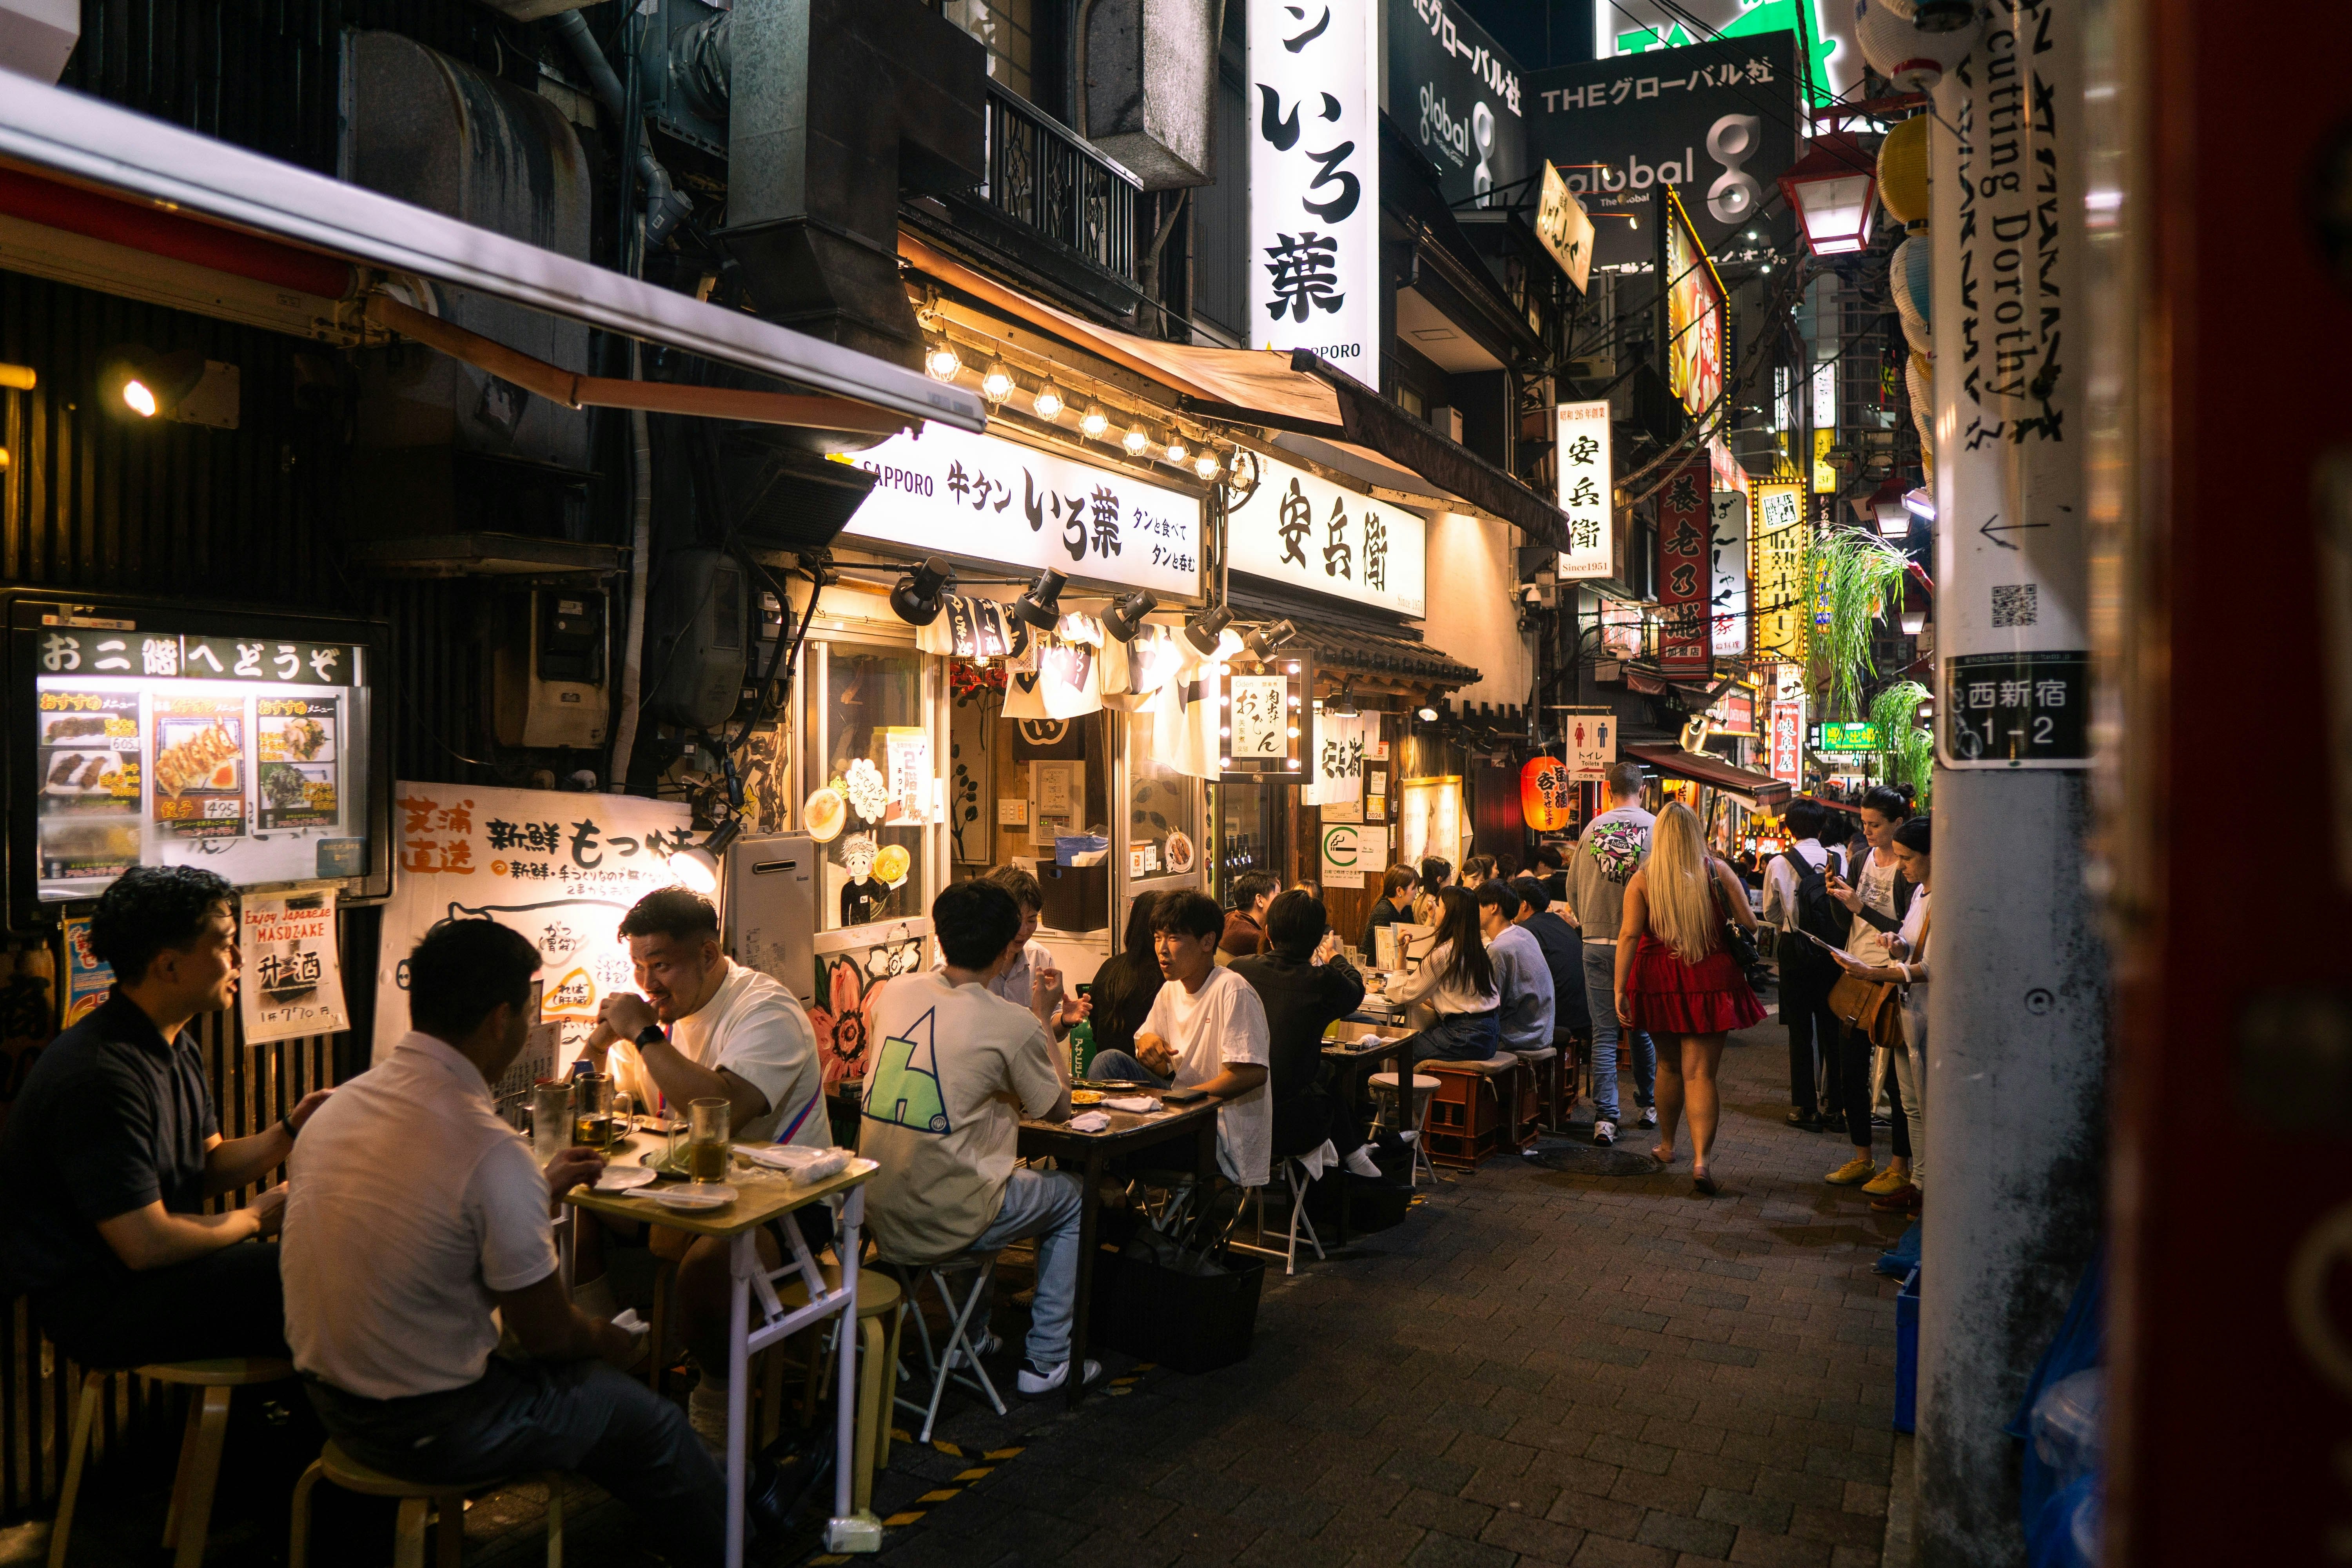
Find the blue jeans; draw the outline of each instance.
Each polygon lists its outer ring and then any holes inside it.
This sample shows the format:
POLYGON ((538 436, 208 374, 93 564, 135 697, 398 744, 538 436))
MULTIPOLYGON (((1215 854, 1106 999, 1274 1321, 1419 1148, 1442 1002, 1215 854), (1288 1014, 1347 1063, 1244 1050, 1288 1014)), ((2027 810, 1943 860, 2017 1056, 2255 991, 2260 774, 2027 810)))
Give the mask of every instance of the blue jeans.
MULTIPOLYGON (((1026 1351, 1030 1360, 1046 1370, 1069 1360, 1084 1193, 1083 1179, 1077 1173, 1017 1168, 1011 1173, 997 1217, 973 1244, 972 1252, 996 1253, 1018 1239, 1037 1238, 1035 1283, 1026 1351)), ((984 1327, 988 1302, 975 1312, 975 1321, 984 1327)))
POLYGON ((1498 1012, 1491 1011, 1476 1014, 1461 1014, 1440 1019, 1406 1040, 1408 1059, 1414 1064, 1431 1060, 1486 1060, 1496 1054, 1498 1047, 1498 1012))
MULTIPOLYGON (((1616 1011, 1614 990, 1617 946, 1587 941, 1582 950, 1586 990, 1593 1033, 1593 1093, 1597 1121, 1620 1121, 1617 1076, 1617 1044, 1622 1026, 1616 1011)), ((1637 1106, 1648 1109, 1654 1102, 1656 1063, 1655 1045, 1646 1031, 1631 1031, 1637 1106)))
POLYGON ((1108 1048, 1097 1053, 1088 1065, 1087 1076, 1089 1081, 1124 1081, 1151 1083, 1164 1088, 1172 1086, 1173 1079, 1152 1071, 1129 1053, 1108 1048))

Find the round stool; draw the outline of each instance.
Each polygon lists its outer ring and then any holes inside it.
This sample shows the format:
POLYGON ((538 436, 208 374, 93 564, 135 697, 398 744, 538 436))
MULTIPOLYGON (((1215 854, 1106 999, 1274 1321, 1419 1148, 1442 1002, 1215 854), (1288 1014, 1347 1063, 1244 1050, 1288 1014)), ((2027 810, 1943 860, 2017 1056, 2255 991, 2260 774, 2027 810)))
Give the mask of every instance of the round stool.
MULTIPOLYGON (((1417 1185, 1418 1176, 1425 1168, 1436 1179, 1426 1151, 1428 1110, 1440 1082, 1436 1078, 1414 1073, 1412 1084, 1412 1100, 1411 1124, 1418 1135, 1412 1142, 1412 1156, 1409 1170, 1409 1185, 1417 1185)), ((1398 1100, 1401 1074, 1390 1071, 1373 1073, 1368 1080, 1374 1103, 1373 1132, 1399 1125, 1389 1119, 1398 1100)))
MULTIPOLYGON (((901 1288, 890 1275, 860 1268, 857 1287, 857 1313, 861 1356, 854 1444, 853 1512, 869 1511, 874 1472, 887 1464, 892 1405, 887 1395, 895 1395, 900 1328, 903 1321, 901 1288)), ((811 1346, 803 1411, 813 1415, 824 1373, 831 1361, 811 1346)), ((795 1278, 778 1289, 778 1299, 789 1312, 806 1306, 810 1297, 804 1280, 795 1278)), ((827 1290, 839 1288, 839 1266, 826 1264, 820 1266, 827 1290)))
POLYGON ((1514 1125, 1523 1142, 1531 1142, 1535 1129, 1559 1131, 1562 1123, 1562 1086, 1561 1054, 1556 1047, 1514 1047, 1512 1053, 1527 1067, 1530 1076, 1531 1104, 1517 1121, 1526 1125, 1514 1125))
MULTIPOLYGON (((290 1362, 276 1357, 232 1357, 143 1365, 134 1370, 139 1376, 203 1390, 200 1396, 193 1398, 161 1544, 174 1549, 174 1568, 196 1568, 203 1559, 210 1513, 223 1451, 230 1400, 234 1388, 285 1381, 296 1375, 290 1362)), ((63 1568, 89 1437, 100 1410, 109 1370, 86 1371, 70 1436, 57 1517, 50 1542, 48 1568, 63 1568)))
MULTIPOLYGON (((461 1483, 425 1483, 403 1480, 358 1463, 331 1439, 298 1482, 293 1493, 289 1568, 306 1568, 311 1490, 321 1478, 354 1494, 397 1499, 394 1568, 424 1568, 424 1537, 429 1519, 437 1511, 439 1525, 436 1557, 439 1568, 458 1568, 464 1551, 463 1523, 467 1494, 492 1490, 506 1483, 496 1477, 461 1483)), ((562 1557, 562 1484, 561 1475, 550 1472, 544 1479, 549 1489, 547 1568, 561 1568, 562 1557)))

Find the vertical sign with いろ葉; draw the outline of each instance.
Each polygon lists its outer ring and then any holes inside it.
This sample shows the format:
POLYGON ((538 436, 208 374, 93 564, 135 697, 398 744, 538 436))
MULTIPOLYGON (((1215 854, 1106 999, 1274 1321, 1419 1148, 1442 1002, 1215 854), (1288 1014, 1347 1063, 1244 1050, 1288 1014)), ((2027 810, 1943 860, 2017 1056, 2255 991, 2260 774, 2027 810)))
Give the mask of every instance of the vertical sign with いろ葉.
POLYGON ((1799 483, 1773 482, 1758 485, 1755 507, 1751 615, 1755 629, 1755 657, 1801 666, 1806 663, 1810 627, 1805 572, 1810 530, 1805 523, 1804 489, 1799 483))
POLYGON ((1247 0, 1251 300, 1249 339, 1257 348, 1310 351, 1369 384, 1378 383, 1381 300, 1378 80, 1380 0, 1247 0))
POLYGON ((1568 548, 1559 552, 1556 575, 1563 582, 1614 576, 1612 517, 1613 479, 1610 405, 1606 400, 1558 405, 1555 413, 1559 507, 1563 515, 1568 548))
POLYGON ((1749 561, 1749 505, 1748 496, 1735 490, 1717 490, 1711 493, 1711 572, 1710 602, 1711 651, 1717 658, 1739 658, 1748 654, 1750 624, 1749 561))
POLYGON ((1709 617, 1710 568, 1709 469, 1704 456, 1685 461, 1658 490, 1658 547, 1659 660, 1661 671, 1671 679, 1706 679, 1713 667, 1709 617))
POLYGON ((2049 1, 1995 3, 1966 72, 1948 74, 1937 92, 1945 122, 1931 136, 1935 299, 1937 360, 1937 651, 1940 667, 1936 732, 1939 765, 1954 768, 2083 768, 2090 765, 2090 675, 2085 494, 2084 214, 2089 200, 2081 20, 2049 1))

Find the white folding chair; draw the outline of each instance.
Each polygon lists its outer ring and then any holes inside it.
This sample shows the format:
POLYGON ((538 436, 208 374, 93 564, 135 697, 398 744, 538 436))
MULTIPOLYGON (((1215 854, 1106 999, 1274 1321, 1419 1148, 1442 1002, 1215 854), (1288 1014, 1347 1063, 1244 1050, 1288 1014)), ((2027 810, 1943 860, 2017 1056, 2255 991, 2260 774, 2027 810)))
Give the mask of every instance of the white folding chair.
POLYGON ((1302 1228, 1318 1261, 1326 1258, 1309 1215, 1306 1215, 1303 1205, 1307 1187, 1304 1167, 1295 1156, 1283 1159, 1280 1166, 1287 1182, 1292 1200, 1285 1248, 1276 1249, 1265 1245, 1265 1202, 1266 1187, 1253 1189, 1256 1206, 1257 1244, 1230 1242, 1230 1246, 1270 1257, 1282 1256, 1286 1260, 1286 1277, 1295 1273, 1296 1254, 1302 1228))
MULTIPOLYGON (((971 1319, 980 1303, 988 1297, 997 1260, 993 1255, 968 1255, 927 1266, 888 1265, 905 1279, 906 1292, 901 1311, 912 1314, 931 1384, 928 1403, 921 1405, 898 1395, 894 1403, 924 1416, 918 1442, 929 1443, 945 1390, 951 1380, 984 1397, 1000 1417, 1007 1409, 981 1361, 971 1330, 971 1319), (919 1306, 918 1276, 929 1278, 950 1320, 944 1346, 936 1345, 919 1306), (950 1285, 949 1275, 972 1270, 972 1284, 960 1303, 950 1285)), ((986 1324, 980 1324, 980 1338, 986 1339, 986 1324)))

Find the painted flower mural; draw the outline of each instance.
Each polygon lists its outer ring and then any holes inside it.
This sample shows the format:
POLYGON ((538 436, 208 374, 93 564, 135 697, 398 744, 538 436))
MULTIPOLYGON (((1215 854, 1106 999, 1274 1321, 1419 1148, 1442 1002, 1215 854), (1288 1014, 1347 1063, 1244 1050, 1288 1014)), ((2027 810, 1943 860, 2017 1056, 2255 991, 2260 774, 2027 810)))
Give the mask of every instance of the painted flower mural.
POLYGON ((817 1039, 824 1082, 828 1090, 842 1080, 861 1080, 865 1078, 873 1037, 870 1006, 881 988, 878 981, 869 987, 858 960, 845 955, 834 959, 824 965, 823 980, 824 1004, 810 1009, 810 1018, 817 1039))

